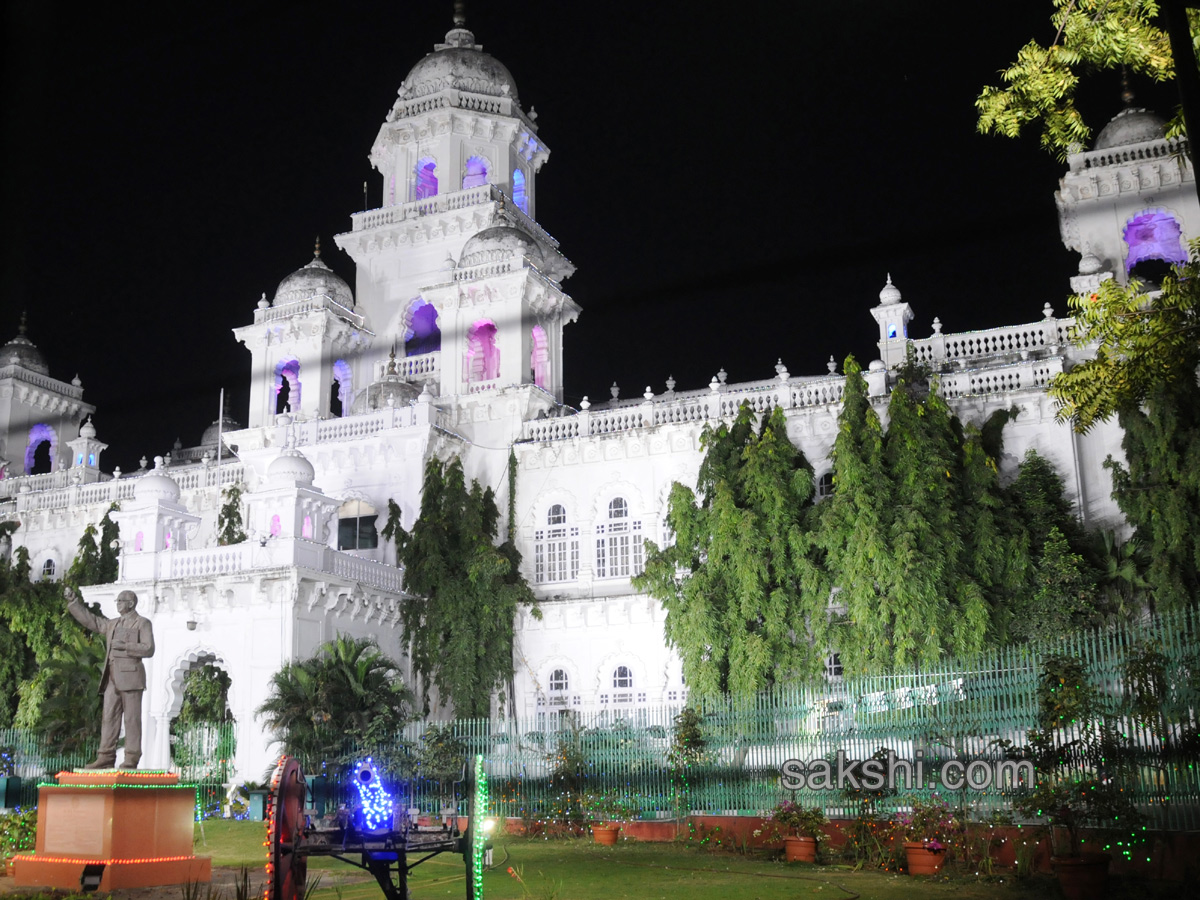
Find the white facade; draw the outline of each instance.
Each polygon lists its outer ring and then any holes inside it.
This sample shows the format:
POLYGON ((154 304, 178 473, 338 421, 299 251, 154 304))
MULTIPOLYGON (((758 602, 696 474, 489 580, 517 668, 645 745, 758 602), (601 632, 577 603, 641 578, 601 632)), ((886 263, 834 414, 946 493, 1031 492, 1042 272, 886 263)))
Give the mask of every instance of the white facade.
MULTIPOLYGON (((662 606, 632 589, 644 539, 661 540, 666 501, 673 481, 695 484, 703 425, 732 416, 740 403, 785 409, 790 436, 822 475, 828 471, 844 379, 832 372, 793 376, 781 362, 768 380, 727 385, 723 371, 702 386, 564 407, 562 332, 581 312, 561 285, 574 268, 534 217, 536 175, 549 156, 507 70, 458 26, 408 76, 371 149, 387 206, 351 215, 351 230, 335 239, 357 266, 354 291, 320 257, 288 276, 233 331, 252 359, 251 401, 245 429, 226 421, 219 466, 215 423, 199 446, 132 475, 100 473, 94 428, 75 429, 92 410, 78 386, 52 380, 22 334, 0 356, 0 452, 11 460, 0 486, 0 515, 21 521, 13 541, 29 549, 35 573, 59 577, 85 527, 120 502, 121 575, 117 583, 85 590, 111 616, 119 590, 134 589, 155 629, 157 652, 147 663, 146 766, 169 763, 168 724, 180 708, 183 677, 190 666, 212 660, 230 673, 239 777, 258 777, 273 755, 253 712, 266 698, 272 673, 340 633, 377 638, 385 652, 401 659, 405 642, 398 625, 404 583, 391 547, 377 537, 392 499, 410 528, 419 510, 422 473, 429 457, 461 456, 467 476, 495 489, 500 509, 507 509, 509 451, 518 459, 515 534, 544 617, 518 616, 514 651, 516 711, 551 715, 564 708, 621 711, 684 699, 679 658, 664 642, 662 606), (29 430, 54 412, 54 448, 70 445, 80 464, 41 475, 23 474, 29 430), (216 524, 222 486, 246 487, 246 543, 217 547, 216 524)), ((1006 431, 1002 470, 1010 475, 1031 446, 1055 463, 1085 525, 1122 528, 1102 460, 1120 452, 1118 426, 1105 423, 1082 437, 1056 421, 1046 382, 1081 357, 1067 340, 1071 323, 1046 305, 1042 321, 963 334, 910 335, 915 313, 889 278, 876 303, 865 297, 862 310, 878 323, 880 357, 865 373, 878 411, 886 415, 889 372, 912 346, 918 360, 939 369, 942 392, 963 422, 981 423, 995 409, 1018 409, 1006 431)), ((1065 242, 1084 256, 1074 290, 1090 290, 1106 272, 1125 278, 1131 253, 1147 260, 1176 221, 1184 238, 1200 232, 1190 164, 1167 159, 1168 142, 1135 130, 1097 152, 1074 155, 1058 196, 1065 242), (1134 252, 1122 236, 1138 215, 1155 215, 1151 239, 1134 252)))

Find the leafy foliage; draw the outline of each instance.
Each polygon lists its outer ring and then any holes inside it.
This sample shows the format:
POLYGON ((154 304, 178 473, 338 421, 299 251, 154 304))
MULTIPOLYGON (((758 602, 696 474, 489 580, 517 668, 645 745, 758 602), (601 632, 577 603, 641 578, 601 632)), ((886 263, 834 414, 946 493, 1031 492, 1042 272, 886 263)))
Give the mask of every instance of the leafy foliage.
POLYGON ((453 795, 453 783, 462 779, 468 755, 467 746, 454 735, 452 725, 430 725, 421 736, 415 759, 417 775, 437 784, 444 803, 447 798, 453 795))
POLYGON ((287 664, 271 678, 271 695, 256 711, 287 753, 298 758, 306 771, 319 773, 329 766, 349 765, 359 751, 371 754, 384 770, 395 770, 394 751, 398 731, 412 716, 412 694, 399 678, 398 664, 384 655, 372 640, 341 636, 321 646, 312 658, 287 664))
POLYGON ((700 694, 732 693, 746 696, 793 677, 813 677, 824 667, 825 589, 813 562, 808 520, 814 491, 812 467, 787 437, 785 416, 777 407, 755 431, 755 414, 744 404, 730 426, 707 427, 700 438, 706 453, 697 478, 699 496, 682 484, 672 486, 666 519, 676 542, 661 549, 647 540, 645 570, 633 583, 661 601, 665 608, 667 639, 680 650, 686 683, 700 694))
POLYGON ((218 545, 223 546, 237 544, 247 541, 247 536, 243 528, 243 520, 241 499, 245 488, 240 484, 233 484, 222 491, 222 504, 218 513, 217 530, 218 545))
POLYGON ((1153 23, 1159 8, 1153 0, 1052 0, 1054 8, 1050 21, 1056 36, 1047 47, 1033 40, 1019 50, 1014 64, 1000 71, 1003 87, 985 87, 976 101, 979 132, 1015 137, 1027 126, 1039 121, 1042 126, 1041 145, 1064 160, 1070 146, 1086 142, 1091 133, 1074 103, 1082 76, 1095 71, 1124 67, 1159 82, 1174 78, 1174 63, 1167 34, 1153 23))
POLYGON ((211 663, 205 663, 189 670, 184 677, 183 698, 179 715, 172 724, 172 728, 186 728, 194 725, 224 723, 232 719, 228 706, 228 693, 231 681, 229 674, 211 663))
MULTIPOLYGON (((426 466, 420 514, 410 533, 404 530, 397 516, 390 515, 383 534, 396 540, 398 564, 405 566, 405 587, 412 596, 401 608, 402 625, 409 638, 413 675, 420 680, 422 700, 428 709, 430 688, 435 685, 443 698, 453 703, 456 714, 461 718, 490 716, 492 692, 501 691, 513 674, 513 623, 520 603, 534 603, 533 593, 519 572, 520 555, 511 539, 496 547, 499 513, 491 488, 485 490, 475 481, 468 489, 460 460, 456 458, 446 464, 432 458, 426 466)), ((389 514, 396 504, 389 502, 389 514)))
POLYGON ((102 714, 101 680, 104 672, 106 654, 104 640, 92 638, 81 630, 65 636, 62 644, 56 648, 50 658, 41 664, 35 676, 21 684, 21 698, 16 723, 20 727, 30 728, 44 737, 50 745, 65 753, 78 753, 98 740, 102 714))

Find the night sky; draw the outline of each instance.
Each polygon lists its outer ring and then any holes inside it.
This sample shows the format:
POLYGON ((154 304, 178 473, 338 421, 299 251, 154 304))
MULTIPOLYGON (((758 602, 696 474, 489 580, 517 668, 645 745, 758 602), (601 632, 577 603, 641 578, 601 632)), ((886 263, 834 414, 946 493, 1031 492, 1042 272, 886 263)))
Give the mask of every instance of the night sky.
MULTIPOLYGON (((828 356, 875 359, 876 327, 869 314, 888 271, 915 310, 912 337, 926 336, 936 315, 947 333, 1038 320, 1046 300, 1063 314, 1075 257, 1060 244, 1052 193, 1064 168, 1029 137, 1014 141, 975 134, 973 98, 1027 39, 1051 40, 1050 0, 1011 0, 1003 4, 862 2, 580 3, 563 0, 473 0, 466 25, 513 73, 523 108, 537 107, 539 134, 553 152, 538 176, 538 218, 579 269, 564 285, 584 311, 565 336, 566 402, 606 399, 614 379, 627 397, 676 377, 679 390, 702 387, 723 366, 731 382, 771 377, 780 356, 793 374, 823 374, 828 356)), ((363 205, 362 183, 369 181, 369 208, 380 205, 381 183, 366 155, 405 74, 451 27, 450 0, 424 2, 92 4, 37 0, 5 4, 2 342, 15 335, 21 310, 55 378, 81 377, 101 439, 111 444, 102 465, 134 469, 138 457, 197 443, 225 387, 228 412, 245 421, 250 357, 230 331, 251 321, 257 298, 310 259, 314 236, 321 234, 325 261, 354 285, 354 265, 331 242, 363 205)), ((1084 108, 1095 131, 1119 108, 1117 80, 1107 76, 1087 84, 1084 108)), ((1135 83, 1141 102, 1169 116, 1175 103, 1170 89, 1135 83)))

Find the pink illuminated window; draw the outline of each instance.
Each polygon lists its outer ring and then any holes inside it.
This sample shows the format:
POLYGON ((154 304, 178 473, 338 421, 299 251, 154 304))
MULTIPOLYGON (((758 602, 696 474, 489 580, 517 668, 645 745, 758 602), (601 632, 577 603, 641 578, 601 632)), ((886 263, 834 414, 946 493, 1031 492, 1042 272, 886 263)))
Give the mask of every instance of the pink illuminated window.
POLYGON ((430 157, 424 157, 419 160, 416 167, 415 178, 414 199, 418 200, 433 197, 438 194, 438 179, 436 175, 437 161, 430 157))
POLYGON ((270 524, 270 537, 277 537, 281 535, 281 521, 279 515, 273 515, 270 524))
POLYGON ((420 355, 440 350, 440 329, 437 323, 438 313, 436 308, 423 299, 418 298, 414 303, 410 326, 405 330, 405 357, 420 355))
POLYGON ((275 366, 274 375, 274 384, 276 395, 275 415, 300 409, 301 384, 299 379, 300 363, 295 359, 286 359, 281 361, 275 366))
POLYGON ((462 189, 467 189, 483 185, 488 183, 488 163, 483 157, 473 156, 467 160, 462 181, 462 189))
POLYGON ((53 468, 57 438, 53 429, 45 424, 35 424, 30 430, 24 458, 25 474, 42 474, 51 472, 53 468))
POLYGON ((172 534, 169 530, 165 532, 164 543, 164 549, 170 550, 172 545, 172 534))
POLYGON ((1181 241, 1181 227, 1174 217, 1164 212, 1152 212, 1133 217, 1125 226, 1124 237, 1129 249, 1126 265, 1127 273, 1142 274, 1134 271, 1135 267, 1141 267, 1160 275, 1165 274, 1170 264, 1184 264, 1187 260, 1187 253, 1181 241), (1144 266, 1156 262, 1157 266, 1144 266))
POLYGON ((549 390, 549 354, 547 337, 543 327, 534 325, 531 335, 531 358, 530 363, 535 385, 545 390, 549 390))
POLYGON ((313 528, 311 516, 306 515, 303 520, 302 529, 302 538, 308 540, 313 540, 313 528))
POLYGON ((497 326, 489 320, 479 320, 469 327, 467 338, 467 346, 464 362, 464 380, 470 383, 492 381, 500 376, 500 352, 496 342, 497 326))
POLYGON ((528 214, 528 197, 526 189, 526 179, 522 170, 518 168, 513 170, 512 185, 513 201, 522 211, 528 214))
POLYGON ((144 545, 144 533, 140 531, 136 533, 134 543, 134 552, 142 552, 144 545))

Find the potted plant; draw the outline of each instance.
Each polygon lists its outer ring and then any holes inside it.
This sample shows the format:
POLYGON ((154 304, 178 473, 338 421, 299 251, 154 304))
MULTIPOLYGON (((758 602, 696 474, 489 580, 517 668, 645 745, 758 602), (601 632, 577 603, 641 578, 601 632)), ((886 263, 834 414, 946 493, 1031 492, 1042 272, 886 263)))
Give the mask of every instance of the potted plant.
POLYGON ((587 821, 591 823, 594 840, 599 845, 615 845, 623 823, 631 820, 636 814, 635 804, 616 791, 585 793, 582 798, 582 804, 587 821))
POLYGON ((1143 818, 1118 786, 1120 780, 1115 777, 1124 755, 1117 739, 1119 732, 1111 723, 1104 697, 1090 684, 1083 661, 1073 657, 1051 656, 1045 660, 1038 686, 1039 728, 1029 732, 1029 746, 1015 753, 1033 760, 1038 783, 1013 804, 1019 813, 1034 820, 1046 820, 1050 827, 1052 863, 1067 900, 1092 900, 1105 892, 1110 854, 1084 851, 1080 827, 1135 829, 1143 818))
POLYGON ((953 810, 935 794, 930 800, 911 799, 911 812, 899 814, 895 820, 896 828, 904 842, 909 875, 937 875, 945 861, 947 847, 958 827, 957 817, 953 810))
POLYGON ((827 834, 824 827, 828 825, 829 821, 820 807, 806 808, 791 800, 785 800, 774 808, 767 822, 774 830, 776 837, 783 840, 786 862, 815 862, 818 842, 826 838, 827 834))

